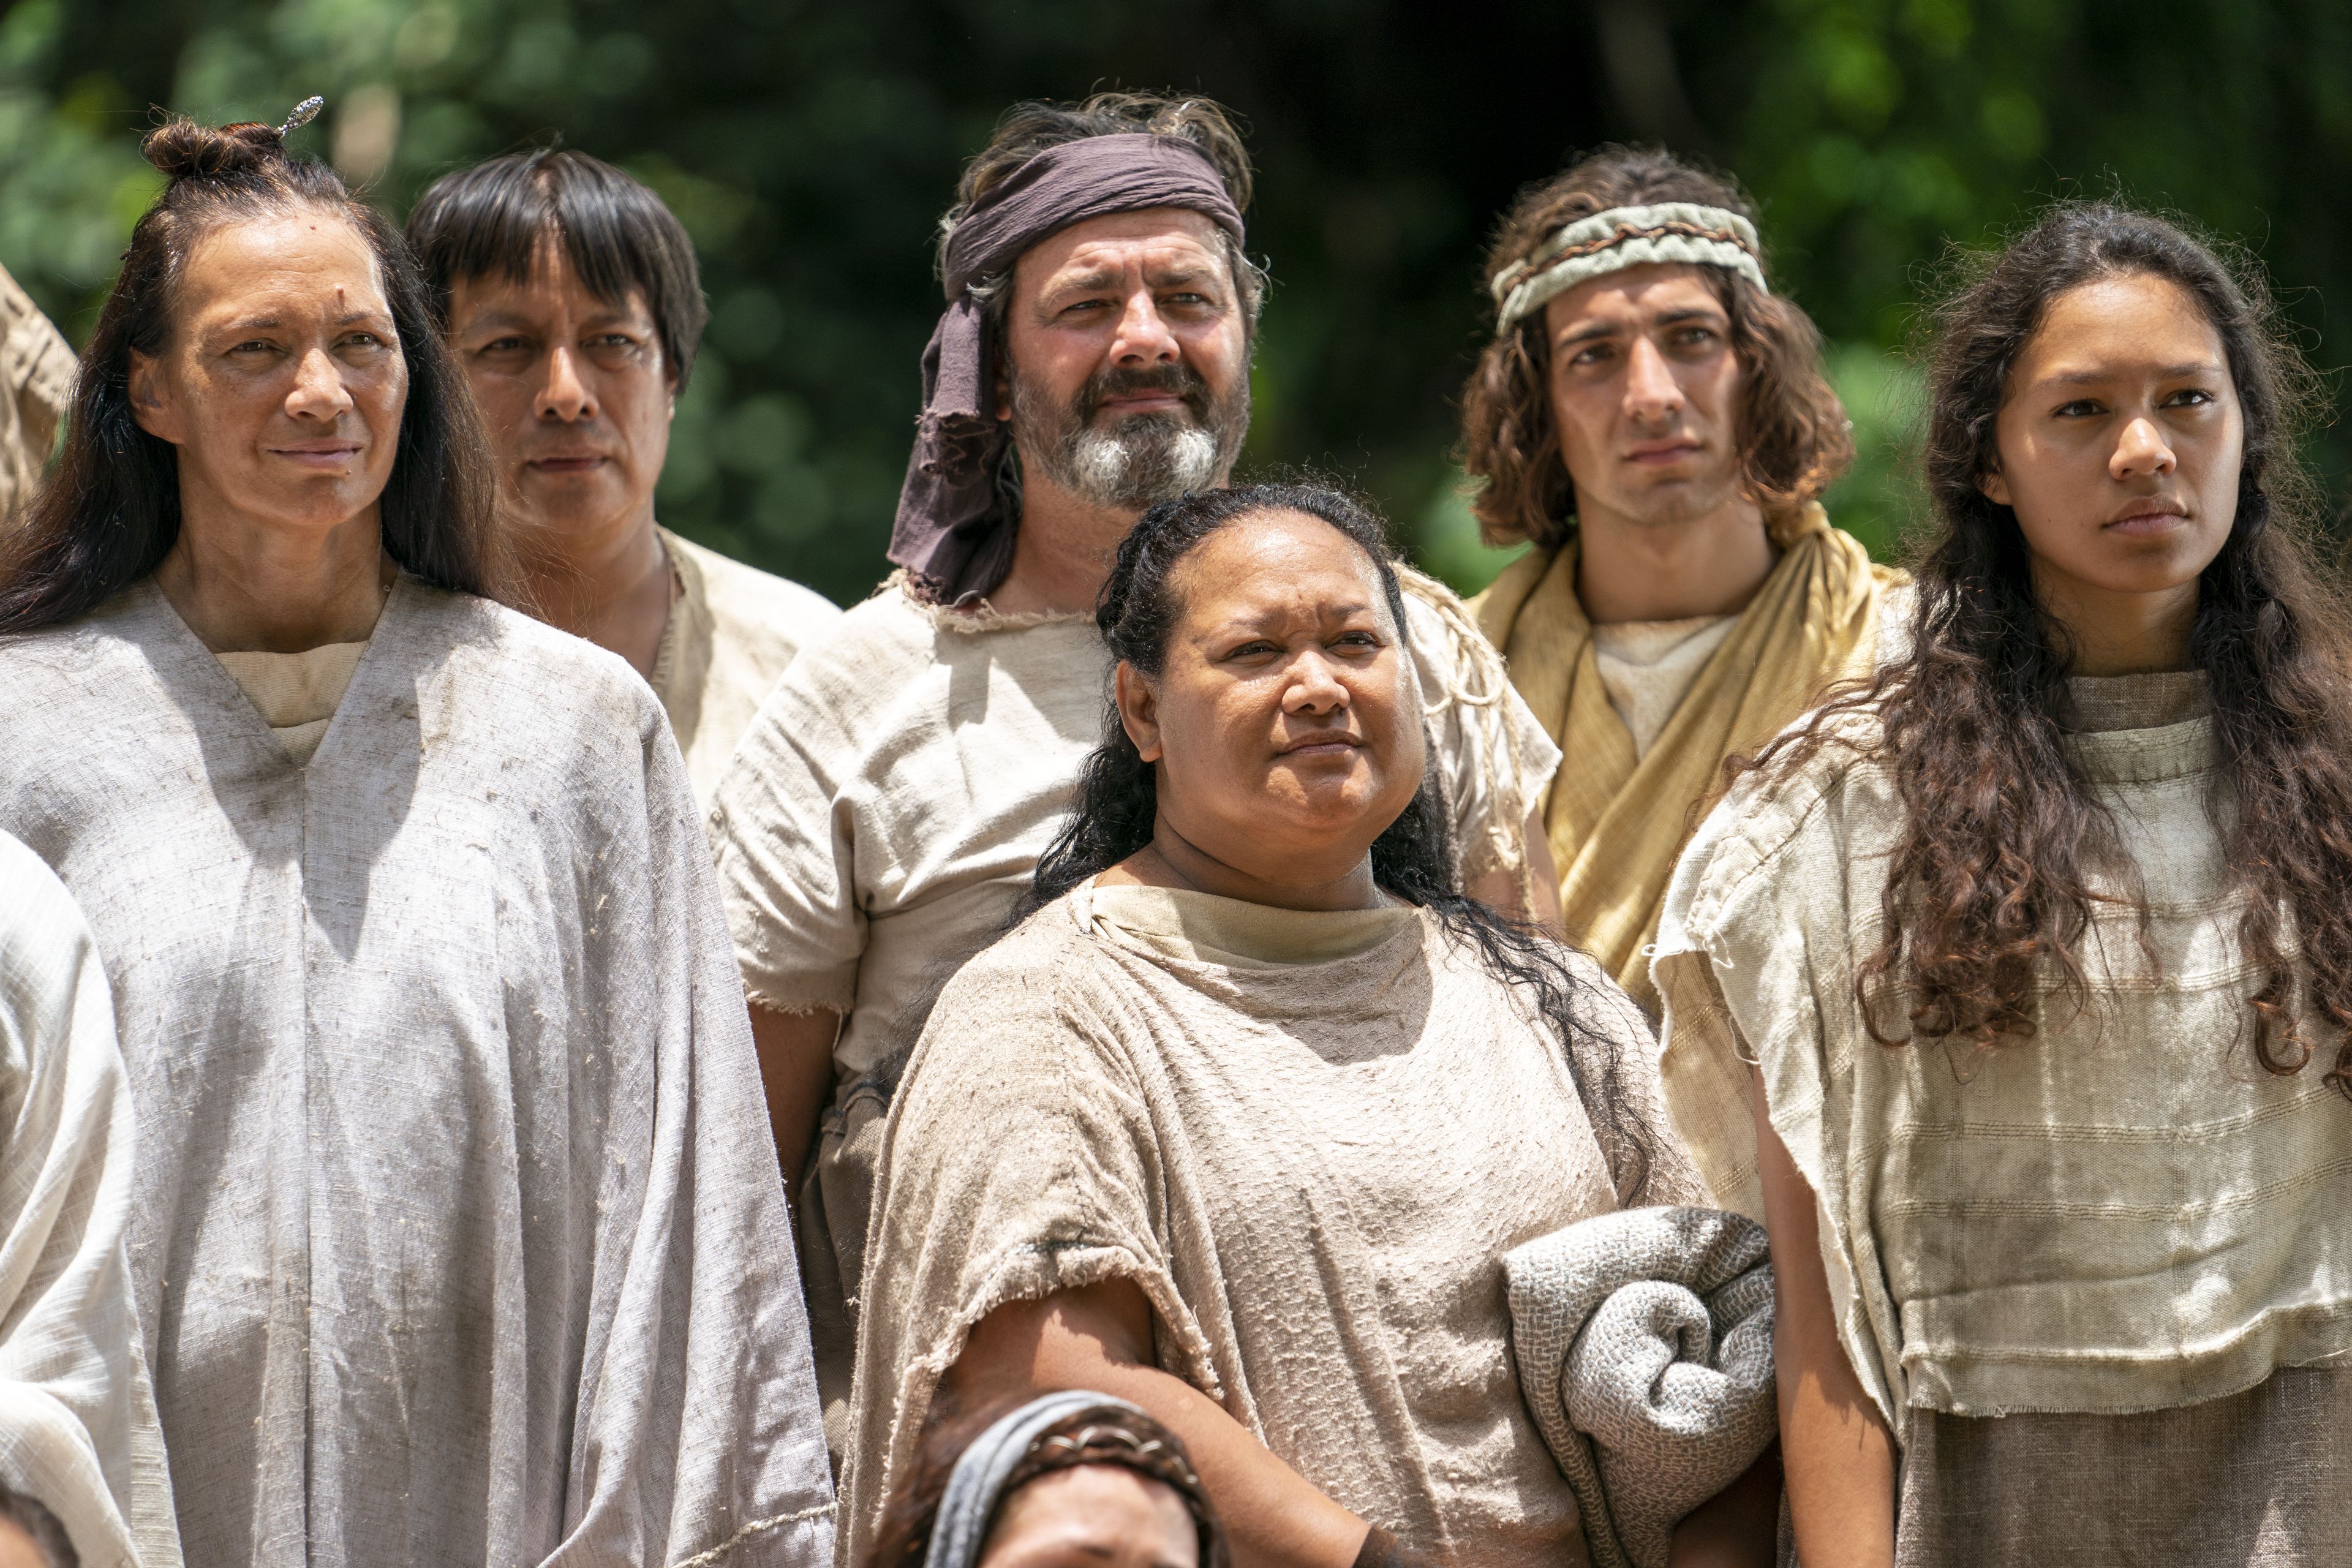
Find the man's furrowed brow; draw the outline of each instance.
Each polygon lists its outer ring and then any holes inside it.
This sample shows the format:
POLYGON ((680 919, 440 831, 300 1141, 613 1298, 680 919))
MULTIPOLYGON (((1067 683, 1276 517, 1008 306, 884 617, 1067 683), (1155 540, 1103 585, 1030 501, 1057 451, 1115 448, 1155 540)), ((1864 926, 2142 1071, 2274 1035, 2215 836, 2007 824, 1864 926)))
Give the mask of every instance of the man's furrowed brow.
POLYGON ((1557 340, 1557 345, 1563 348, 1624 335, 1630 330, 1624 322, 1596 320, 1584 323, 1565 332, 1557 340))

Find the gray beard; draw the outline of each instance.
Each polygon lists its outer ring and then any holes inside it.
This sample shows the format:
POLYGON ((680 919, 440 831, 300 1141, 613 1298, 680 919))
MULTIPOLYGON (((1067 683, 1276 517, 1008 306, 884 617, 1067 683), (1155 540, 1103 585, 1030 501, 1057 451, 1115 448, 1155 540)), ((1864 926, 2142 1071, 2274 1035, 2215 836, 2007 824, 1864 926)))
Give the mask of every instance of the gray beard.
POLYGON ((1213 487, 1227 474, 1246 434, 1249 407, 1246 379, 1233 396, 1210 405, 1202 420, 1173 413, 1135 415, 1104 429, 1071 407, 1052 405, 1014 375, 1012 424, 1019 451, 1052 483, 1093 505, 1139 513, 1156 504, 1213 487))

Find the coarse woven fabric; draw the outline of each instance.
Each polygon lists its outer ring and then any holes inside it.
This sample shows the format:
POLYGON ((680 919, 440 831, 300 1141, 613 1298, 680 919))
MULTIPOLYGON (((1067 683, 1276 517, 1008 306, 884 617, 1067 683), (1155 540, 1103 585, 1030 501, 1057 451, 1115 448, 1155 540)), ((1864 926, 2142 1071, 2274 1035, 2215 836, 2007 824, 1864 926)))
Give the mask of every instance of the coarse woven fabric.
POLYGON ((841 612, 827 597, 801 584, 744 564, 664 529, 659 531, 671 565, 676 593, 649 679, 680 748, 698 803, 705 807, 742 733, 797 651, 839 619, 841 612))
POLYGON ((1597 673, 1611 705, 1628 730, 1636 763, 1645 757, 1716 650, 1738 626, 1738 617, 1726 615, 1673 621, 1600 624, 1591 628, 1597 673))
MULTIPOLYGON (((1113 1279, 1131 1279, 1152 1307, 1157 1364, 1214 1400, 1307 1480, 1353 1511, 1442 1559, 1504 1568, 1583 1561, 1575 1499, 1531 1421, 1510 1365, 1504 1253, 1625 1201, 1701 1202, 1695 1173, 1664 1131, 1644 1192, 1616 1192, 1610 1154, 1575 1091, 1561 1045, 1524 1000, 1422 910, 1405 910, 1387 942, 1339 961, 1238 968, 1171 957, 1162 943, 1177 929, 1224 952, 1253 946, 1249 931, 1223 930, 1218 900, 1198 893, 1088 885, 1047 906, 957 973, 919 1045, 885 1131, 844 1489, 845 1562, 861 1561, 887 1494, 910 1463, 940 1377, 958 1360, 971 1329, 998 1306, 1113 1279), (1137 904, 1161 907, 1142 920, 1158 940, 1139 942, 1125 927, 1137 904)), ((1643 1016, 1580 954, 1593 1024, 1622 1051, 1636 1111, 1660 1116, 1643 1016)))
MULTIPOLYGON (((828 1425, 838 1446, 845 1426, 850 1347, 868 1218, 867 1202, 888 1092, 940 988, 963 961, 997 936, 1072 806, 1080 769, 1105 732, 1111 661, 1090 615, 1003 616, 924 605, 894 578, 793 663, 763 706, 713 798, 710 827, 744 984, 757 1004, 786 1015, 824 1008, 847 1016, 834 1049, 838 1084, 798 1211, 828 1425)), ((1497 656, 1449 589, 1406 570, 1407 630, 1435 765, 1445 786, 1466 880, 1502 871, 1524 881, 1523 828, 1559 763, 1559 751, 1514 690, 1497 656)))
POLYGON ((1761 292, 1770 292, 1758 258, 1759 242, 1751 221, 1727 209, 1690 203, 1666 203, 1607 209, 1564 225, 1526 258, 1498 274, 1489 287, 1497 307, 1497 332, 1505 331, 1553 299, 1591 279, 1631 267, 1648 264, 1708 265, 1738 273, 1761 292))
POLYGON ((1665 1568, 1675 1525, 1753 1466, 1778 1432, 1773 1353, 1773 1286, 1763 1228, 1744 1216, 1711 1208, 1647 1207, 1588 1218, 1506 1255, 1513 1352, 1523 1392, 1543 1436, 1578 1498, 1586 1542, 1594 1568, 1665 1568))
POLYGON ((47 1506, 67 1531, 84 1568, 177 1568, 183 1558, 125 1248, 134 1180, 134 1118, 106 977, 84 916, 49 868, 13 837, 0 833, 0 1483, 47 1506))
POLYGON ((1244 240, 1243 219, 1215 163, 1199 146, 1181 137, 1132 133, 1082 138, 1040 152, 974 201, 954 225, 942 262, 947 307, 924 351, 921 365, 923 404, 887 552, 888 560, 912 573, 940 601, 968 605, 997 586, 1011 568, 1017 521, 1003 505, 996 479, 1010 440, 1007 425, 996 417, 998 378, 983 308, 969 292, 971 283, 1011 268, 1023 252, 1062 229, 1094 217, 1160 207, 1195 211, 1213 221, 1239 247, 1244 240))
POLYGON ((78 371, 77 359, 62 336, 5 268, 0 268, 0 535, 12 528, 40 481, 73 395, 78 371))
POLYGON ((1903 1477, 1895 1568, 2097 1568, 2145 1564, 2176 1568, 2334 1568, 2352 1562, 2352 1509, 2346 1500, 2352 1460, 2352 1371, 2285 1369, 2244 1393, 2180 1407, 2126 1415, 2028 1415, 1975 1418, 1914 1410, 1903 1477))
POLYGON ((207 1564, 822 1564, 828 1552, 830 1500, 791 1239, 745 1017, 682 764, 650 690, 619 658, 499 606, 400 579, 316 756, 297 767, 240 689, 149 581, 72 625, 0 641, 0 822, 52 866, 86 910, 108 961, 141 1135, 129 1250, 188 1560, 207 1564))
POLYGON ((1649 973, 1649 955, 1670 874, 1703 804, 1717 795, 1725 758, 1759 747, 1807 708, 1823 685, 1867 670, 1876 660, 1885 603, 1906 576, 1872 564, 1861 543, 1831 526, 1819 505, 1810 505, 1774 525, 1782 552, 1771 573, 1704 667, 1646 754, 1640 756, 1599 675, 1591 626, 1577 594, 1578 542, 1524 555, 1470 604, 1480 626, 1506 657, 1513 682, 1573 765, 1561 769, 1546 804, 1546 824, 1560 881, 1564 930, 1654 1016, 1660 1005, 1649 973))
MULTIPOLYGON (((1853 992, 1855 966, 1882 943, 1885 869, 1905 816, 1866 715, 1807 764, 1769 781, 1751 774, 1707 820, 1678 870, 1661 933, 1657 973, 1668 1005, 1662 1068, 1676 1124, 1722 1204, 1760 1218, 1750 1081, 1759 1067, 1772 1125, 1818 1199, 1822 1251, 1844 1351, 1898 1440, 1916 1429, 1906 1410, 1987 1417, 2034 1412, 2120 1415, 2218 1400, 2352 1347, 2352 1110, 2315 1069, 2278 1078, 2253 1062, 2251 995, 2260 981, 2236 940, 2244 905, 2208 810, 2231 810, 2201 675, 2074 680, 2070 761, 2115 826, 2118 860, 2091 868, 2091 922, 2079 952, 2089 991, 2080 1008, 2046 975, 2038 1035, 1981 1050, 1947 1040, 1887 1047, 1870 1038, 1853 992)), ((2321 1063, 2336 1049, 2333 1034, 2311 1019, 2321 1063)), ((1906 1016, 1907 992, 1885 1003, 1891 1027, 1906 1016)))

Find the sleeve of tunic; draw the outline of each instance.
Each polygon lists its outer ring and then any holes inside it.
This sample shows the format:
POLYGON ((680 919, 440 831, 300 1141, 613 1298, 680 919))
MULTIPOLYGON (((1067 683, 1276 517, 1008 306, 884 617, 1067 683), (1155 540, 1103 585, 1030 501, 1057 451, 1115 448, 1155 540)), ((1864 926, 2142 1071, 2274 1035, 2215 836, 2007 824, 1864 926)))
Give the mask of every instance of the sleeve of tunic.
POLYGON ((0 410, 0 529, 5 529, 38 484, 72 394, 78 366, 74 353, 62 336, 13 278, 0 268, 0 391, 7 401, 0 410))
POLYGON ((1408 569, 1400 573, 1406 591, 1408 629, 1435 761, 1444 780, 1465 883, 1500 869, 1525 878, 1525 824, 1544 797, 1561 762, 1561 752, 1510 680, 1500 655, 1478 628, 1466 605, 1442 584, 1408 569))
POLYGON ((176 1568, 182 1552, 123 1241, 132 1193, 132 1109, 106 978, 79 911, 48 868, 14 838, 0 838, 0 1482, 45 1504, 66 1527, 86 1568, 176 1568))
POLYGON ((1597 961, 1578 952, 1571 956, 1572 973, 1585 984, 1588 1015, 1594 1035, 1575 1047, 1580 1079, 1598 1090, 1613 1068, 1616 1089, 1630 1114, 1628 1120, 1647 1132, 1647 1165, 1637 1186, 1630 1181, 1634 1167, 1607 1119, 1588 1106, 1596 1136, 1616 1175, 1618 1203, 1627 1207, 1662 1205, 1715 1207, 1708 1187, 1678 1134, 1661 1083, 1656 1037, 1645 1015, 1597 961))
POLYGON ((1838 782, 1807 771, 1766 790, 1752 774, 1708 816, 1676 867, 1663 918, 1652 972, 1664 1004, 1660 1072, 1671 1120, 1720 1205, 1764 1221, 1753 1113, 1754 1080, 1761 1073, 1772 1125, 1815 1197, 1824 1268, 1847 1357, 1891 1429, 1904 1435, 1900 1326, 1866 1205, 1848 1167, 1856 1155, 1849 1083, 1855 1041, 1843 1026, 1847 1014, 1823 1005, 1851 996, 1854 955, 1872 940, 1851 926, 1843 869, 1851 852, 1833 826, 1838 782))
POLYGON ((856 717, 863 709, 855 692, 841 689, 854 672, 836 668, 828 647, 796 658, 761 705, 712 795, 710 838, 743 987, 761 1005, 787 1015, 824 1008, 847 1014, 856 1001, 860 960, 866 944, 866 917, 857 892, 853 803, 848 798, 858 753, 856 717))
POLYGON ((967 966, 941 996, 891 1110, 877 1181, 844 1492, 848 1562, 861 1561, 884 1500, 910 1458, 940 1379, 957 1360, 972 1328, 999 1306, 1118 1279, 1133 1279, 1151 1304, 1164 1368, 1221 1397, 1204 1332, 1174 1285, 1158 1143, 1138 1076, 1125 1066, 1129 1048, 1150 1048, 1107 985, 1074 967, 1040 936, 1039 922, 1069 918, 1054 907, 967 966))
POLYGON ((595 1005, 613 1019, 646 1018, 649 1026, 613 1032, 617 1049, 637 1036, 652 1056, 650 1104, 615 1107, 606 1140, 610 1194, 637 1194, 634 1204, 600 1202, 594 1295, 581 1370, 564 1542, 546 1563, 569 1568, 620 1563, 721 1568, 754 1563, 820 1568, 831 1561, 833 1497, 793 1242, 740 985, 683 763, 648 692, 642 718, 648 889, 591 887, 594 940, 583 956, 595 1005))

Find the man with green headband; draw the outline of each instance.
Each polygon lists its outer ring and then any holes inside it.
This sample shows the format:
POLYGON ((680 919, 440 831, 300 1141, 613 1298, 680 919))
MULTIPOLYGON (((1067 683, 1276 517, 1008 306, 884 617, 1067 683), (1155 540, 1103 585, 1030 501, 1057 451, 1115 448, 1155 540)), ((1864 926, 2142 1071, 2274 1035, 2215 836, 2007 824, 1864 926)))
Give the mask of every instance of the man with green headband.
POLYGON ((1474 506, 1488 543, 1534 543, 1473 604, 1482 627, 1507 658, 1513 682, 1567 758, 1543 806, 1566 930, 1654 1015, 1648 953, 1675 858, 1727 756, 1759 746, 1809 705, 1823 685, 1872 665, 1899 574, 1872 564, 1861 543, 1830 525, 1817 499, 1853 460, 1848 421, 1822 371, 1817 331, 1798 307, 1769 290, 1750 209, 1732 184, 1654 150, 1611 148, 1524 192, 1507 216, 1487 268, 1499 325, 1465 393, 1465 465, 1485 485, 1474 506))

